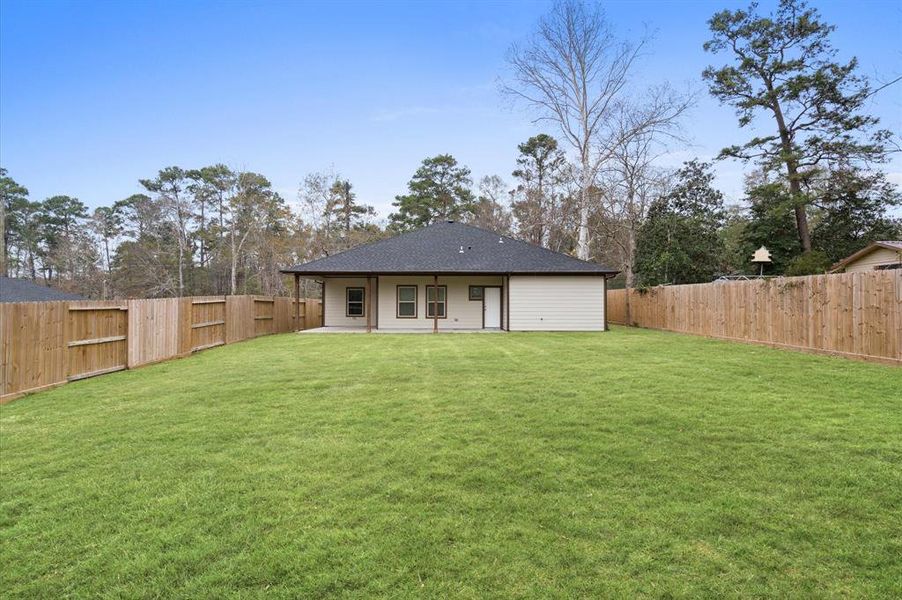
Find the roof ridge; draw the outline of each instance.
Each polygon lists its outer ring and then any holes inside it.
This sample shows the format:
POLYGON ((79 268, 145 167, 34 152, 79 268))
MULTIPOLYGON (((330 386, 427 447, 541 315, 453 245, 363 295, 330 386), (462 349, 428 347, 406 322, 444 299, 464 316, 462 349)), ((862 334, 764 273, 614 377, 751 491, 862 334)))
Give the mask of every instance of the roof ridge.
MULTIPOLYGON (((565 256, 565 257, 585 263, 595 265, 599 264, 592 261, 579 258, 567 253, 553 250, 545 247, 533 242, 512 237, 512 236, 503 234, 467 223, 458 223, 461 225, 481 231, 491 233, 507 239, 519 244, 525 245, 534 248, 557 255, 565 256)), ((454 223, 454 221, 450 221, 450 223, 454 223)))
POLYGON ((440 219, 421 227, 308 261, 282 270, 282 272, 314 272, 318 269, 335 272, 398 271, 424 269, 428 271, 445 269, 466 272, 468 268, 480 272, 515 272, 556 273, 576 272, 614 273, 618 272, 593 261, 586 260, 480 226, 448 219, 440 219), (479 249, 476 253, 464 252, 463 245, 479 249), (450 254, 452 245, 456 251, 457 244, 461 244, 460 252, 450 254))

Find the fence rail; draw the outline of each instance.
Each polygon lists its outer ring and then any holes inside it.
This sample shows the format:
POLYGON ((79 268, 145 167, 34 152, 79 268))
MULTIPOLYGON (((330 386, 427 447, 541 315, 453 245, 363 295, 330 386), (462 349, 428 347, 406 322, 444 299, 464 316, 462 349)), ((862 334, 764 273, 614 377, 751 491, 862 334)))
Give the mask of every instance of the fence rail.
POLYGON ((259 336, 321 326, 321 301, 301 298, 298 309, 299 323, 295 325, 295 299, 285 297, 255 296, 215 296, 118 301, 42 302, 0 304, 0 403, 11 400, 25 393, 55 386, 67 382, 180 357, 200 350, 259 336))
POLYGON ((773 279, 656 287, 643 290, 609 290, 608 295, 608 320, 613 323, 749 342, 902 365, 902 270, 889 270, 773 279))

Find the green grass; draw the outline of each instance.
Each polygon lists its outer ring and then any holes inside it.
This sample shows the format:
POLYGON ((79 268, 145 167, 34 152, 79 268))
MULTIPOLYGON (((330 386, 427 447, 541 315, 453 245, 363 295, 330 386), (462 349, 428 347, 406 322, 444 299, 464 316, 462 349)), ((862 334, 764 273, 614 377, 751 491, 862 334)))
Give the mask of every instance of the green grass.
POLYGON ((186 359, 87 380, 18 400, 0 409, 0 595, 7 597, 180 597, 184 598, 353 596, 510 597, 898 597, 902 590, 902 369, 658 332, 618 328, 607 334, 410 335, 281 335, 211 350, 186 359))

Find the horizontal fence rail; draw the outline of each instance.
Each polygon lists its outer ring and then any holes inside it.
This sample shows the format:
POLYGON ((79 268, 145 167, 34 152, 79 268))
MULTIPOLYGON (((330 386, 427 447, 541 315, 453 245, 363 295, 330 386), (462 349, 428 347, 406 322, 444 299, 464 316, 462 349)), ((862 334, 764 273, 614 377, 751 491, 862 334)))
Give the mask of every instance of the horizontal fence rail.
POLYGON ((26 393, 52 387, 66 382, 177 358, 201 350, 264 335, 320 327, 322 318, 321 300, 301 299, 296 311, 294 298, 263 296, 213 296, 119 301, 35 302, 0 304, 0 404, 26 393))
POLYGON ((902 365, 902 270, 888 270, 799 277, 721 282, 608 291, 608 320, 613 323, 699 335, 902 365))

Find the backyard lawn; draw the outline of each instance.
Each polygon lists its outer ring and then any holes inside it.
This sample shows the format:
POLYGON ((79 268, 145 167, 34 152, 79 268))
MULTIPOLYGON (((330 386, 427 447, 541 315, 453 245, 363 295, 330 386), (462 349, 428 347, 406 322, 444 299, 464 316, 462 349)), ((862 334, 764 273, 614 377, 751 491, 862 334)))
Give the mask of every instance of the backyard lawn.
POLYGON ((210 350, 189 358, 87 380, 17 400, 0 410, 0 596, 10 597, 179 597, 183 598, 356 596, 461 597, 761 597, 889 597, 902 595, 902 369, 653 331, 618 328, 607 334, 397 335, 279 335, 210 350))

